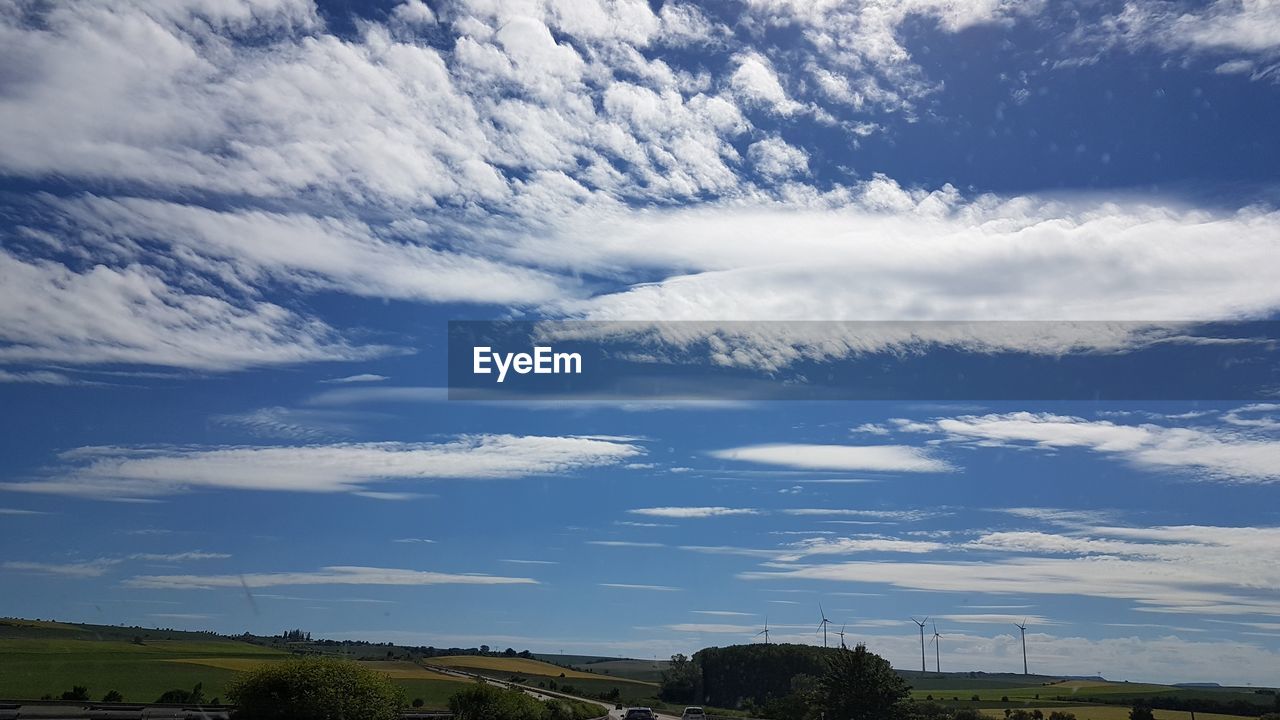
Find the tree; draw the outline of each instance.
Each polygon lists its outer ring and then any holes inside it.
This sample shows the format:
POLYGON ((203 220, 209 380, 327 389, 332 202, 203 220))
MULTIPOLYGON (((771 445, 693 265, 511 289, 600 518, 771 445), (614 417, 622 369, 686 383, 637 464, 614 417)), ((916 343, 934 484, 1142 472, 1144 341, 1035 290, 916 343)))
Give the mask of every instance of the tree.
POLYGON ((1049 720, 1076 720, 1076 717, 1073 713, 1061 711, 1052 711, 1049 716, 1049 720))
POLYGON ((412 707, 416 708, 420 708, 424 706, 424 700, 421 698, 415 698, 412 702, 412 707))
POLYGON ((1154 716, 1152 708, 1140 702, 1133 706, 1129 714, 1130 720, 1154 720, 1154 716))
POLYGON ((669 665, 663 672, 659 694, 660 699, 677 703, 698 701, 697 694, 700 673, 696 664, 688 657, 682 654, 674 654, 669 665))
POLYGON ((87 687, 78 685, 73 686, 72 690, 63 692, 61 696, 61 700, 74 701, 87 701, 90 699, 87 687))
POLYGON ((121 693, 116 690, 110 690, 103 697, 103 702, 123 702, 123 697, 121 693))
POLYGON ((307 656, 276 663, 264 664, 235 678, 227 690, 228 697, 237 707, 236 720, 340 720, 354 718, 365 720, 398 720, 405 701, 402 691, 385 675, 352 661, 320 656, 307 656))
POLYGON ((854 649, 837 650, 828 662, 828 669, 819 682, 817 690, 817 703, 825 713, 828 720, 889 720, 905 716, 909 686, 892 668, 888 661, 866 649, 860 642, 854 649))

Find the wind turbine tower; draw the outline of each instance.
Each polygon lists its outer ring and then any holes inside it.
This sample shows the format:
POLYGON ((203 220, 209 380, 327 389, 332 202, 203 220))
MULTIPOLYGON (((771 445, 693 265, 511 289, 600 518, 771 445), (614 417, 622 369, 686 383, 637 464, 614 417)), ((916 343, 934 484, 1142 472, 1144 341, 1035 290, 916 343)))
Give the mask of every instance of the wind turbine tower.
POLYGON ((769 641, 768 639, 769 631, 767 620, 767 614, 765 617, 763 630, 757 633, 755 637, 764 636, 764 644, 768 645, 769 641))
POLYGON ((921 642, 922 675, 926 672, 925 659, 925 651, 924 628, 928 620, 927 616, 922 620, 917 620, 913 617, 910 619, 919 626, 921 642))
POLYGON ((847 649, 845 642, 845 628, 847 627, 847 623, 843 624, 841 630, 837 634, 840 639, 840 645, 841 649, 847 649))
POLYGON ((933 635, 931 641, 935 646, 935 669, 938 674, 941 675, 940 664, 940 640, 943 636, 939 634, 936 627, 936 622, 933 625, 933 635))
POLYGON ((1015 624, 1015 627, 1018 627, 1021 633, 1022 649, 1024 664, 1024 675, 1029 675, 1027 663, 1025 634, 1026 628, 1026 622, 1025 618, 1021 624, 1015 624))
POLYGON ((819 627, 823 634, 823 646, 824 648, 828 647, 827 636, 827 627, 830 623, 820 603, 820 613, 821 619, 819 627))

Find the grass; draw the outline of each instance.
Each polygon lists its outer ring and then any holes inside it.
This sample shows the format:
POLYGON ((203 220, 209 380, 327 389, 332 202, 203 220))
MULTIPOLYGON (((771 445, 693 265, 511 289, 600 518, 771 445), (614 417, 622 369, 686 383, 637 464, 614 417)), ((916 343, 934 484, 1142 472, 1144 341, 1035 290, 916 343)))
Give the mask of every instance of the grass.
MULTIPOLYGON (((1055 710, 1073 713, 1078 720, 1128 720, 1130 708, 1125 706, 1111 705, 1070 705, 1066 706, 1039 707, 1046 717, 1055 710)), ((1191 720, 1191 713, 1183 711, 1155 709, 1153 713, 1156 720, 1191 720)), ((1195 716, 1196 720, 1241 720, 1240 716, 1196 712, 1195 716)), ((1003 709, 984 708, 979 711, 998 720, 1003 720, 1003 709)), ((1038 708, 1027 708, 1028 711, 1038 708)))
MULTIPOLYGON (((229 639, 188 640, 201 634, 183 634, 177 639, 152 639, 139 646, 130 641, 84 639, 94 635, 75 626, 46 627, 7 625, 8 635, 0 638, 0 699, 37 699, 47 694, 57 697, 77 684, 88 687, 91 698, 98 700, 110 690, 119 691, 127 702, 153 702, 168 689, 189 689, 201 682, 205 697, 225 699, 225 688, 238 672, 292 657, 289 653, 229 639), (33 630, 44 631, 41 637, 12 637, 33 630)), ((446 709, 448 698, 467 682, 444 675, 405 661, 364 661, 367 666, 384 673, 405 689, 408 699, 423 698, 426 709, 446 709)))

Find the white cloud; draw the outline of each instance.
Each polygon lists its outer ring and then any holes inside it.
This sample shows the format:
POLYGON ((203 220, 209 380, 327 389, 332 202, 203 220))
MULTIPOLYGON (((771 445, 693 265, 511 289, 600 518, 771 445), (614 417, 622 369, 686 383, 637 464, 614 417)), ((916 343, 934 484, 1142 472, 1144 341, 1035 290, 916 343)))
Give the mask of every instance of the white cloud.
POLYGON ((7 561, 0 564, 0 569, 16 572, 78 578, 93 578, 102 576, 109 570, 121 562, 119 558, 101 558, 91 561, 68 563, 52 563, 17 561, 7 561))
POLYGON ((231 558, 231 554, 223 553, 215 553, 200 551, 188 551, 175 553, 136 553, 127 557, 133 560, 173 562, 180 562, 194 560, 225 559, 231 558))
POLYGON ((702 623, 679 623, 663 626, 667 629, 677 632, 720 634, 750 634, 760 630, 754 626, 745 625, 702 623))
POLYGON ((586 542, 591 545, 610 547, 624 547, 647 548, 653 548, 664 547, 663 544, 650 542, 626 541, 596 540, 586 542))
POLYGON ((661 507, 641 508, 628 510, 629 513, 654 517, 686 519, 728 516, 751 515, 759 514, 758 510, 747 508, 734 508, 715 506, 705 506, 701 507, 661 507))
POLYGON ((854 446, 842 445, 783 444, 766 444, 711 451, 709 455, 721 459, 815 470, 896 472, 949 472, 956 469, 944 461, 933 457, 924 449, 901 445, 854 446))
POLYGON ((737 67, 729 78, 729 83, 735 92, 747 102, 762 105, 783 116, 793 115, 803 110, 804 105, 790 98, 769 60, 759 53, 751 52, 742 54, 735 59, 737 67))
POLYGON ((807 174, 809 167, 809 154, 802 149, 789 144, 780 138, 773 137, 753 143, 748 149, 748 156, 756 171, 767 177, 778 179, 807 174))
POLYGON ((635 584, 621 583, 599 583, 600 587, 615 589, 632 590, 667 592, 674 592, 682 590, 676 587, 661 585, 635 584))
POLYGON ((417 586, 446 584, 489 585, 538 584, 534 579, 473 574, 455 574, 403 569, 351 566, 330 566, 314 572, 249 573, 233 575, 147 575, 128 578, 121 583, 127 587, 153 589, 176 589, 254 588, 305 585, 374 585, 417 586))
POLYGON ((1245 53, 1263 57, 1273 57, 1280 53, 1280 8, 1268 0, 1238 2, 1231 0, 1215 0, 1193 10, 1180 4, 1158 0, 1144 0, 1126 3, 1122 11, 1098 24, 1098 33, 1107 41, 1117 41, 1138 47, 1154 45, 1168 52, 1245 53))
POLYGON ((1093 420, 1047 413, 1016 412, 1012 413, 937 419, 929 422, 895 421, 901 429, 939 434, 951 441, 987 446, 1023 446, 1046 450, 1078 448, 1116 457, 1140 468, 1156 471, 1179 470, 1209 480, 1248 483, 1270 483, 1280 481, 1280 440, 1249 435, 1214 427, 1169 427, 1155 424, 1125 425, 1106 420, 1093 420))
POLYGON ((321 382, 331 384, 365 383, 376 382, 380 382, 389 379, 387 376, 369 373, 363 373, 354 375, 330 379, 321 382))
POLYGON ((250 298, 234 302, 218 295, 184 291, 169 284, 161 273, 142 265, 128 265, 118 268, 98 265, 79 272, 49 261, 25 261, 0 249, 0 336, 9 342, 0 348, 0 362, 121 363, 139 363, 208 370, 222 370, 323 360, 356 360, 384 354, 391 348, 375 346, 352 346, 324 322, 298 315, 282 306, 250 298))
POLYGON ((395 539, 391 542, 398 543, 410 543, 431 544, 435 544, 437 541, 433 539, 423 538, 398 538, 400 539, 395 539))
POLYGON ((1065 532, 1021 531, 981 532, 975 539, 939 544, 937 549, 952 555, 945 563, 934 554, 924 561, 891 561, 793 565, 781 560, 766 564, 768 569, 742 574, 745 579, 774 580, 785 578, 880 583, 916 590, 986 594, 1088 596, 1132 601, 1134 609, 1145 612, 1208 615, 1241 615, 1268 614, 1280 611, 1280 606, 1258 590, 1280 581, 1279 528, 1198 526, 1193 525, 1143 528, 1110 526, 1075 527, 1065 532))
POLYGON ((370 485, 382 482, 458 478, 486 480, 570 472, 583 468, 613 464, 643 453, 640 447, 627 443, 569 437, 482 435, 441 443, 360 443, 298 446, 187 448, 152 448, 87 447, 62 454, 61 466, 50 471, 47 479, 0 483, 0 490, 73 495, 103 499, 146 498, 203 488, 313 492, 367 492, 370 485))
POLYGON ((0 383, 23 383, 53 385, 65 385, 76 384, 73 379, 62 373, 47 371, 23 371, 13 372, 0 369, 0 383))
POLYGON ((796 516, 847 516, 885 520, 897 522, 914 522, 936 517, 944 514, 939 511, 911 510, 882 510, 860 509, 830 508, 787 508, 780 511, 784 514, 796 516))

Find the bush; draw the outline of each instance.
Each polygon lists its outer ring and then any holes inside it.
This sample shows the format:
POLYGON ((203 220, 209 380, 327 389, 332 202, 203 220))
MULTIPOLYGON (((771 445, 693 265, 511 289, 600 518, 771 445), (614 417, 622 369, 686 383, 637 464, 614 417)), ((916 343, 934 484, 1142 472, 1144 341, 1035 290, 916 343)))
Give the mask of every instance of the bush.
POLYGON ((416 708, 420 708, 424 706, 424 700, 421 698, 415 698, 412 702, 412 707, 416 708))
POLYGON ((164 693, 155 701, 156 703, 177 704, 203 704, 205 700, 202 687, 202 683, 197 683, 191 691, 176 689, 169 690, 164 693))
POLYGON ((953 715, 953 720, 985 720, 984 716, 975 709, 971 708, 962 708, 956 710, 953 715))
POLYGON ((1138 703, 1133 706, 1129 714, 1130 720, 1154 720, 1154 715, 1150 707, 1142 703, 1138 703))
MULTIPOLYGON (((1076 716, 1073 713, 1061 711, 1052 711, 1049 716, 1049 720, 1076 720, 1076 716)), ((1280 718, 1276 719, 1280 720, 1280 718)))
POLYGON ((482 684, 476 684, 453 694, 449 700, 449 708, 455 720, 546 720, 547 706, 521 691, 509 690, 482 684))
POLYGON ((402 691, 386 676, 352 661, 318 656, 309 656, 264 665, 239 675, 228 688, 227 695, 238 707, 235 716, 238 720, 338 720, 358 718, 362 720, 398 720, 405 701, 402 691))
POLYGON ((115 690, 111 690, 105 694, 102 700, 104 702, 122 702, 123 698, 122 694, 115 690))
POLYGON ((77 685, 73 686, 72 690, 63 692, 61 696, 61 700, 72 701, 89 701, 89 695, 87 687, 77 685))

